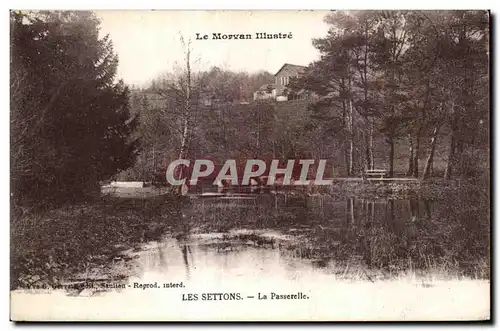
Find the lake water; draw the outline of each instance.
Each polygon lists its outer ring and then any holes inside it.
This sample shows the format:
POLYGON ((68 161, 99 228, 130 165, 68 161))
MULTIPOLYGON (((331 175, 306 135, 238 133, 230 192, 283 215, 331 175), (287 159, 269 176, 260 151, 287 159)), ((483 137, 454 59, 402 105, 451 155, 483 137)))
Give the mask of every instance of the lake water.
MULTIPOLYGON (((327 196, 273 195, 268 194, 233 198, 198 197, 185 204, 173 214, 162 214, 161 210, 145 222, 175 224, 167 231, 155 230, 155 241, 142 235, 141 243, 133 242, 123 248, 122 254, 107 265, 113 272, 90 278, 83 273, 73 274, 67 283, 82 281, 93 284, 91 288, 53 292, 48 296, 59 305, 74 307, 70 310, 37 313, 71 318, 114 319, 237 319, 241 318, 319 320, 400 319, 483 318, 489 314, 489 264, 488 219, 472 205, 457 204, 458 200, 440 200, 372 198, 368 199, 348 198, 340 200, 327 196), (477 303, 474 309, 467 309, 469 301, 477 303), (280 300, 283 294, 297 299, 280 300), (92 297, 92 304, 78 299, 92 297), (242 308, 249 312, 242 315, 242 308)), ((48 293, 16 291, 15 300, 20 305, 26 300, 47 300, 48 293)))

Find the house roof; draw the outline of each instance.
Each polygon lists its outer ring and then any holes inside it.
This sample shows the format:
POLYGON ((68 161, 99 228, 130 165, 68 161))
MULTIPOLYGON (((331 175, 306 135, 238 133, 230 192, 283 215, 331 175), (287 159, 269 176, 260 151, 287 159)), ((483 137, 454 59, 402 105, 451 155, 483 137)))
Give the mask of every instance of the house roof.
POLYGON ((287 66, 292 68, 298 71, 303 70, 307 68, 306 66, 297 65, 286 63, 278 70, 274 76, 276 76, 287 66))

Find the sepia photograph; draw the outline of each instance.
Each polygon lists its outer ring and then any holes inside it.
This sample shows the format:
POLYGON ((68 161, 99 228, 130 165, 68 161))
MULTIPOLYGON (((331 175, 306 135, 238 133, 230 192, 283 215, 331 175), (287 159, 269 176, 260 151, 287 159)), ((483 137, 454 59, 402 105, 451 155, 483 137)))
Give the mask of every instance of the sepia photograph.
POLYGON ((491 321, 491 97, 491 13, 485 10, 13 10, 9 10, 10 154, 10 320, 14 322, 40 321, 119 322, 233 321, 334 322, 491 321))

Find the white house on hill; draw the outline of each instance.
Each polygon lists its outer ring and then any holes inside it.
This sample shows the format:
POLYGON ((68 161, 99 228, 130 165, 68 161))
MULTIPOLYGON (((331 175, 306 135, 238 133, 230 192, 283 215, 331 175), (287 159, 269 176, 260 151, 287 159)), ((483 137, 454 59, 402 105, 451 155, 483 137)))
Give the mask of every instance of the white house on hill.
POLYGON ((278 71, 275 75, 275 80, 274 84, 266 84, 260 87, 254 94, 254 100, 263 100, 270 99, 278 101, 287 101, 289 96, 285 95, 286 86, 289 84, 292 77, 299 77, 307 67, 303 66, 285 63, 278 71))

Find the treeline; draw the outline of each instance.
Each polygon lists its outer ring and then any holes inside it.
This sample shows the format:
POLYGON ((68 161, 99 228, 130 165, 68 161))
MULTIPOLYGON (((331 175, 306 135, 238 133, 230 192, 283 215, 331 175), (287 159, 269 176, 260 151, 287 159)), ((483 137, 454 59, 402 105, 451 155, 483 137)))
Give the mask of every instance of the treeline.
POLYGON ((138 123, 130 114, 129 90, 123 83, 114 81, 118 61, 109 38, 99 38, 99 21, 93 13, 82 11, 41 11, 37 12, 10 12, 11 45, 10 72, 11 101, 10 106, 11 130, 11 188, 13 203, 60 201, 82 197, 99 189, 99 181, 107 179, 134 164, 139 143, 132 137, 138 123))
MULTIPOLYGON (((201 73, 199 77, 200 83, 203 87, 201 96, 205 103, 218 103, 244 101, 249 101, 253 100, 253 93, 266 84, 272 84, 274 81, 274 76, 270 73, 266 71, 262 71, 254 73, 242 72, 236 72, 215 66, 209 70, 201 73)), ((165 89, 168 85, 170 80, 168 74, 166 74, 151 80, 148 86, 141 91, 148 93, 156 93, 165 89)))
MULTIPOLYGON (((291 82, 287 90, 290 94, 305 89, 313 96, 306 101, 288 102, 251 102, 247 106, 236 101, 246 97, 240 93, 242 75, 214 68, 207 72, 193 73, 190 68, 190 46, 185 44, 186 57, 184 65, 173 74, 160 78, 134 101, 140 109, 143 150, 138 166, 123 174, 122 178, 164 179, 165 165, 177 158, 209 157, 223 162, 227 158, 270 157, 284 159, 303 157, 334 159, 337 167, 340 161, 343 175, 358 175, 366 169, 386 167, 390 175, 406 175, 424 179, 437 174, 433 172, 437 148, 446 155, 439 155, 441 177, 487 175, 489 163, 489 17, 486 11, 354 11, 333 13, 324 18, 331 27, 326 37, 312 40, 321 55, 320 60, 310 64, 303 76, 291 82), (395 174, 395 159, 399 165, 402 157, 406 158, 406 170, 395 174), (217 102, 207 102, 207 97, 217 102)), ((267 73, 252 89, 273 81, 267 73)))
POLYGON ((311 105, 314 122, 326 132, 333 132, 343 143, 342 149, 345 156, 345 166, 349 174, 376 167, 374 160, 374 136, 381 135, 384 139, 389 152, 388 169, 391 176, 394 171, 395 147, 396 139, 406 138, 408 147, 407 176, 428 178, 432 169, 437 140, 445 134, 449 143, 444 178, 450 178, 454 175, 472 175, 481 161, 480 157, 489 155, 489 13, 485 11, 354 11, 350 12, 334 12, 324 19, 331 26, 327 36, 313 41, 314 46, 321 52, 321 59, 309 65, 305 75, 291 83, 294 90, 304 89, 314 92, 318 99, 311 105), (430 139, 428 150, 422 150, 424 139, 430 139), (424 166, 419 164, 419 158, 423 154, 427 155, 424 166))
MULTIPOLYGON (((278 159, 285 160, 300 157, 317 159, 330 157, 323 146, 331 146, 333 150, 334 139, 324 138, 315 130, 307 130, 306 125, 310 122, 306 101, 280 102, 223 103, 212 105, 193 103, 192 108, 190 136, 186 154, 187 159, 210 159, 221 166, 227 159, 236 159, 240 165, 253 158, 264 160, 278 159)), ((141 153, 135 166, 120 174, 117 179, 152 181, 157 184, 166 183, 165 172, 170 162, 178 158, 179 148, 182 144, 182 123, 176 120, 176 115, 165 116, 170 111, 161 105, 162 101, 156 103, 151 101, 150 97, 143 95, 140 110, 140 123, 139 128, 142 145, 141 153)))

